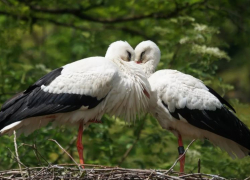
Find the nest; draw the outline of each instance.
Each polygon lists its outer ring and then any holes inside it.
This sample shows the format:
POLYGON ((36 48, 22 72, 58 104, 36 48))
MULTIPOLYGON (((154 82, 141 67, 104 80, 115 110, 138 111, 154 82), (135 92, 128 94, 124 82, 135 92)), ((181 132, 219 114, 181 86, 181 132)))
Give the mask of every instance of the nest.
MULTIPOLYGON (((147 170, 139 169, 131 169, 116 167, 111 167, 96 165, 84 164, 84 168, 82 168, 83 165, 78 164, 73 158, 56 140, 50 139, 49 140, 54 142, 70 157, 74 164, 66 164, 52 165, 46 161, 49 165, 46 167, 29 167, 25 165, 21 162, 19 158, 18 149, 16 141, 16 134, 14 131, 14 141, 15 153, 11 152, 9 148, 8 148, 13 158, 19 165, 19 169, 8 170, 0 171, 0 179, 20 179, 24 180, 27 179, 31 180, 50 179, 57 180, 65 179, 63 180, 72 179, 79 179, 94 180, 98 179, 103 180, 127 180, 131 179, 135 180, 166 179, 175 180, 188 179, 193 180, 200 179, 205 180, 209 179, 218 180, 222 180, 226 179, 217 175, 198 173, 193 173, 191 174, 179 173, 172 170, 179 161, 186 153, 190 146, 195 140, 194 140, 189 144, 184 152, 173 164, 168 170, 153 170, 145 169, 147 170)), ((198 163, 198 172, 200 172, 200 163, 198 163)))
POLYGON ((136 180, 149 180, 154 179, 152 180, 160 179, 181 180, 186 179, 195 180, 200 179, 207 180, 205 179, 221 180, 226 178, 215 175, 199 173, 187 174, 180 174, 177 172, 169 170, 150 170, 134 169, 130 169, 115 167, 111 167, 91 165, 85 165, 85 169, 82 169, 81 167, 74 164, 63 164, 59 165, 52 165, 45 167, 40 167, 26 168, 22 170, 16 169, 10 170, 0 171, 0 179, 30 179, 34 180, 47 179, 52 179, 59 180, 63 179, 65 180, 70 179, 97 180, 95 179, 110 180, 127 180, 131 179, 136 180))

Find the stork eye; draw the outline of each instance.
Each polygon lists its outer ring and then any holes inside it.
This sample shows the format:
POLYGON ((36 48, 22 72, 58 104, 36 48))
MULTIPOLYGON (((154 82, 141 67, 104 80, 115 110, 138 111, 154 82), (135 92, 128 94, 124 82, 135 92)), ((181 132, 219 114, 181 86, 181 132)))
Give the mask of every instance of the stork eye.
POLYGON ((131 61, 131 53, 128 51, 127 50, 128 56, 128 60, 131 61))
POLYGON ((142 61, 142 58, 145 53, 145 52, 144 50, 141 54, 140 58, 142 61))

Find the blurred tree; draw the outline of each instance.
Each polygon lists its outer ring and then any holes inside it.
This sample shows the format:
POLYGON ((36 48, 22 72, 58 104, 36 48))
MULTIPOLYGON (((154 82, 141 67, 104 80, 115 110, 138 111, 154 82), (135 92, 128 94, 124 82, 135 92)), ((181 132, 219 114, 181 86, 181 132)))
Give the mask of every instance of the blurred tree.
MULTIPOLYGON (((250 95, 250 68, 249 53, 250 45, 248 40, 250 17, 250 0, 233 1, 225 0, 218 1, 198 0, 150 0, 146 1, 140 0, 117 1, 109 0, 66 0, 55 1, 13 0, 0 0, 0 103, 26 88, 37 79, 51 70, 76 60, 91 56, 104 55, 107 48, 110 43, 117 40, 126 40, 133 46, 144 40, 151 39, 158 44, 162 52, 162 58, 158 69, 167 68, 177 69, 201 79, 231 100, 230 102, 235 106, 240 119, 250 126, 250 113, 249 109, 250 95)), ((90 163, 135 168, 169 168, 177 157, 176 146, 176 138, 171 134, 161 129, 158 124, 150 115, 127 127, 122 120, 105 116, 102 124, 93 124, 86 131, 84 138, 86 163, 90 163)), ((54 138, 65 147, 73 156, 78 157, 74 146, 77 127, 67 127, 55 128, 51 125, 38 131, 27 137, 21 136, 18 140, 20 157, 23 163, 28 166, 47 165, 45 159, 51 163, 71 163, 70 159, 62 153, 60 149, 48 139, 54 138), (42 156, 38 155, 37 150, 42 156)), ((201 159, 202 172, 219 174, 226 177, 243 178, 249 176, 249 157, 242 160, 232 160, 226 153, 215 148, 208 142, 197 142, 190 149, 187 156, 187 172, 197 171, 197 160, 201 159)), ((2 136, 0 143, 0 169, 18 167, 6 147, 13 150, 12 137, 2 136)))

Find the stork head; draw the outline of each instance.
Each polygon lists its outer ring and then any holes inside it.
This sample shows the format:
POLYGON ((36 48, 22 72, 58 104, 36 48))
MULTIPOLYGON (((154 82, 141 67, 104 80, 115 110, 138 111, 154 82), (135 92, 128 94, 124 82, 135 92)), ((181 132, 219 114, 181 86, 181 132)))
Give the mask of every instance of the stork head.
POLYGON ((112 59, 116 59, 118 58, 123 60, 124 61, 134 61, 135 55, 133 48, 125 41, 118 41, 111 43, 106 53, 105 58, 112 60, 112 59))
POLYGON ((153 42, 149 40, 145 41, 143 41, 136 46, 135 51, 135 59, 136 63, 140 64, 143 63, 143 64, 148 63, 152 65, 153 65, 154 68, 156 68, 160 60, 161 54, 160 50, 157 45, 153 42))

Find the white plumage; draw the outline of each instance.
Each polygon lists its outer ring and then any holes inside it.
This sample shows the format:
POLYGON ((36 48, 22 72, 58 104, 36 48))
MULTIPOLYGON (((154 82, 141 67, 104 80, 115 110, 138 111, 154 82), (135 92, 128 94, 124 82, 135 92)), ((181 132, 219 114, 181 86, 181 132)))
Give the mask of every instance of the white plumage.
POLYGON ((27 135, 37 129, 52 121, 59 125, 66 124, 80 125, 79 130, 77 145, 81 163, 83 164, 82 149, 81 139, 83 127, 94 121, 100 121, 104 113, 124 118, 128 121, 135 119, 136 114, 146 110, 148 107, 149 102, 150 86, 144 72, 133 62, 128 62, 134 59, 134 53, 133 48, 126 42, 118 41, 111 44, 108 49, 105 57, 92 57, 80 60, 66 65, 60 68, 54 70, 40 79, 26 90, 4 103, 0 112, 0 134, 12 134, 15 129, 18 134, 23 133, 27 135))
MULTIPOLYGON (((78 124, 83 121, 84 125, 90 120, 95 120, 99 121, 104 113, 106 113, 120 117, 124 117, 128 121, 135 119, 136 114, 145 110, 148 106, 149 99, 143 91, 150 93, 150 86, 143 72, 132 62, 125 62, 130 58, 134 59, 134 53, 132 47, 126 42, 119 41, 110 45, 105 58, 101 57, 92 57, 80 60, 63 66, 59 75, 46 85, 42 84, 38 88, 42 88, 37 93, 24 100, 24 104, 33 104, 38 107, 42 108, 45 104, 54 106, 58 106, 56 100, 53 102, 49 102, 53 96, 64 94, 66 101, 70 101, 67 97, 69 95, 82 95, 89 96, 98 100, 104 99, 94 107, 90 108, 86 105, 69 112, 65 112, 61 113, 59 108, 58 113, 48 112, 42 112, 44 115, 37 117, 36 113, 27 118, 21 119, 15 119, 20 123, 15 123, 15 126, 10 125, 1 130, 1 134, 12 134, 12 130, 19 130, 27 134, 31 133, 35 129, 45 125, 52 120, 58 124, 63 124, 67 123, 74 124, 78 124), (40 91, 53 95, 47 99, 43 95, 39 98, 45 98, 40 104, 32 100, 33 96, 38 96, 40 91)), ((25 107, 17 109, 17 110, 27 114, 34 107, 22 105, 25 107)), ((8 120, 2 118, 6 111, 1 111, 2 115, 0 121, 1 124, 8 120)), ((75 103, 68 104, 66 102, 64 106, 73 105, 75 103)), ((41 100, 37 97, 33 98, 37 101, 41 100)), ((23 97, 23 94, 18 95, 23 97)), ((59 103, 64 103, 63 100, 59 103)), ((14 108, 12 106, 8 108, 14 108)))
POLYGON ((159 94, 159 98, 168 104, 168 109, 169 107, 170 112, 174 112, 176 108, 180 109, 186 107, 189 109, 195 109, 204 110, 202 109, 210 110, 214 110, 217 108, 221 108, 222 105, 218 99, 214 95, 209 92, 207 87, 199 80, 189 75, 187 75, 175 70, 160 70, 156 72, 151 76, 150 75, 149 81, 153 90, 158 90, 159 94))
POLYGON ((150 105, 150 111, 158 121, 163 128, 171 131, 180 139, 182 137, 187 138, 204 139, 208 139, 213 143, 228 152, 231 157, 236 157, 241 158, 249 154, 250 150, 250 131, 234 114, 222 104, 225 104, 234 111, 231 105, 226 101, 212 89, 204 85, 202 81, 191 76, 175 70, 160 70, 154 73, 156 67, 160 60, 160 51, 157 45, 151 41, 144 41, 137 45, 135 49, 136 56, 135 61, 140 64, 147 76, 151 86, 152 91, 150 105))

